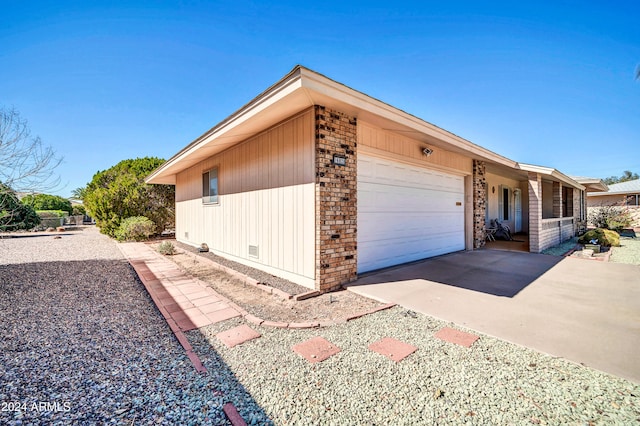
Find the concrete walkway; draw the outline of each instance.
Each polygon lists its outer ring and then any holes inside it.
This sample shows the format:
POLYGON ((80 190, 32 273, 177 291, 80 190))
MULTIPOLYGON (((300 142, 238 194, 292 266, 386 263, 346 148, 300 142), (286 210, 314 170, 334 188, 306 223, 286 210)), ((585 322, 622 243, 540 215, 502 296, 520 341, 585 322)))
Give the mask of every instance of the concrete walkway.
POLYGON ((182 331, 186 331, 223 321, 241 315, 239 311, 220 298, 214 290, 182 271, 175 263, 156 252, 144 243, 122 243, 117 245, 129 261, 145 284, 155 302, 158 304, 158 308, 167 312, 182 331))
POLYGON ((486 250, 452 254, 364 276, 349 287, 350 291, 385 302, 395 302, 407 308, 552 355, 562 357, 640 383, 640 266, 598 262, 525 253, 486 250))

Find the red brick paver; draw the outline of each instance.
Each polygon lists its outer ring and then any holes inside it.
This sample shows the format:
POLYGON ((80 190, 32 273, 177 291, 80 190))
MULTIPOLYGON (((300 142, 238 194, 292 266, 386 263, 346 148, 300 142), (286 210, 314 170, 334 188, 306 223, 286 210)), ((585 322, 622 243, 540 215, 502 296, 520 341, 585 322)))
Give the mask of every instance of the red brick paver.
POLYGON ((253 339, 261 337, 261 335, 250 327, 246 325, 241 325, 225 331, 216 334, 216 337, 224 343, 227 347, 231 348, 235 346, 243 343, 253 339))
POLYGON ((448 342, 457 344, 468 348, 471 347, 474 342, 479 339, 479 336, 458 330, 453 329, 448 327, 446 327, 434 334, 435 337, 448 342))
POLYGON ((186 331, 212 324, 239 316, 239 312, 227 303, 221 300, 212 289, 202 284, 188 275, 170 260, 157 253, 150 247, 143 243, 125 243, 118 246, 130 262, 147 288, 155 302, 166 310, 181 330, 186 331))
POLYGON ((382 355, 396 362, 399 362, 417 350, 417 347, 389 337, 384 338, 367 346, 369 349, 382 355))
POLYGON ((175 265, 172 261, 157 253, 144 243, 126 243, 117 245, 135 270, 159 310, 164 317, 178 340, 185 350, 188 357, 198 372, 206 372, 206 369, 193 349, 183 332, 198 328, 241 315, 239 311, 226 302, 221 300, 212 289, 186 274, 175 265))
POLYGON ((299 354, 312 363, 320 362, 340 352, 340 348, 325 339, 321 337, 316 337, 293 346, 292 350, 299 354))

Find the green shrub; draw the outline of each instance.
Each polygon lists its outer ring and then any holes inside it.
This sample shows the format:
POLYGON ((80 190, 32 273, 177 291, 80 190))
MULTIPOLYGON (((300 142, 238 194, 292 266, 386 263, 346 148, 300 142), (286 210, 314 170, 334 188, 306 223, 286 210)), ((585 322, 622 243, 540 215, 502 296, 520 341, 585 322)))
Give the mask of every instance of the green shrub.
POLYGON ((614 231, 600 228, 596 228, 588 231, 582 236, 579 238, 578 242, 582 244, 589 244, 593 240, 597 240, 597 244, 607 247, 615 246, 616 247, 620 246, 619 234, 614 231))
POLYGON ((82 216, 86 215, 86 210, 84 206, 79 204, 75 205, 73 205, 72 215, 74 216, 78 216, 82 215, 82 216))
POLYGON ((62 210, 39 210, 35 212, 41 219, 58 218, 69 216, 67 212, 62 210))
POLYGON ((35 227, 40 223, 40 219, 32 207, 21 203, 12 189, 1 183, 0 184, 0 231, 12 231, 24 229, 31 229, 35 227))
POLYGON ((118 241, 142 241, 146 240, 155 233, 156 225, 146 217, 142 216, 135 216, 124 219, 116 231, 115 236, 118 241))
POLYGON ((91 181, 83 191, 83 204, 87 211, 88 215, 95 219, 101 233, 114 237, 121 221, 128 217, 144 216, 156 224, 156 232, 160 233, 168 227, 172 227, 175 221, 175 187, 171 185, 154 185, 146 184, 144 180, 147 176, 163 164, 164 160, 153 157, 124 160, 109 169, 96 173, 91 181))
POLYGON ((62 210, 66 212, 65 216, 71 214, 72 210, 72 206, 70 201, 57 195, 41 194, 37 194, 33 195, 31 194, 23 197, 21 201, 23 204, 31 206, 35 211, 58 210, 62 210))
POLYGON ((175 246, 169 241, 163 241, 158 247, 158 252, 164 255, 174 255, 176 252, 175 246))

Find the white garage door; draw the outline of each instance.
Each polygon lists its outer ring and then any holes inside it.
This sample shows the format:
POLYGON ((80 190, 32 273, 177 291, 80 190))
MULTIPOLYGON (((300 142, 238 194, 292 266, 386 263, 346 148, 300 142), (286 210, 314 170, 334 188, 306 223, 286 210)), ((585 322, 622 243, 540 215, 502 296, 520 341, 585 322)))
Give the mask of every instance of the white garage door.
POLYGON ((360 273, 465 249, 464 222, 464 177, 372 157, 360 155, 358 162, 358 272, 360 273))

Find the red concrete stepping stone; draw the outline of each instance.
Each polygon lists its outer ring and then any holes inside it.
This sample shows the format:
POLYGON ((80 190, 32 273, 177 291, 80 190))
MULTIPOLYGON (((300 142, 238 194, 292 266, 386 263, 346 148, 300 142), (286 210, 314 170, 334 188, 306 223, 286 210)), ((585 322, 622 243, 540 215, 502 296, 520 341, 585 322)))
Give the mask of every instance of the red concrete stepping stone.
POLYGON ((246 325, 240 325, 229 330, 221 332, 215 335, 217 338, 224 343, 227 347, 231 348, 235 346, 243 343, 250 340, 261 337, 261 334, 260 334, 248 326, 246 325))
POLYGON ((312 363, 320 362, 340 352, 340 348, 332 344, 332 343, 321 337, 316 337, 293 346, 292 350, 304 357, 308 361, 312 363))
POLYGON ((385 356, 393 361, 398 362, 405 358, 417 350, 417 347, 403 342, 393 338, 386 337, 369 345, 368 348, 373 351, 385 356))
POLYGON ((453 329, 448 327, 445 327, 433 335, 440 339, 448 342, 453 343, 466 347, 471 347, 474 342, 479 339, 479 336, 458 330, 453 329))

